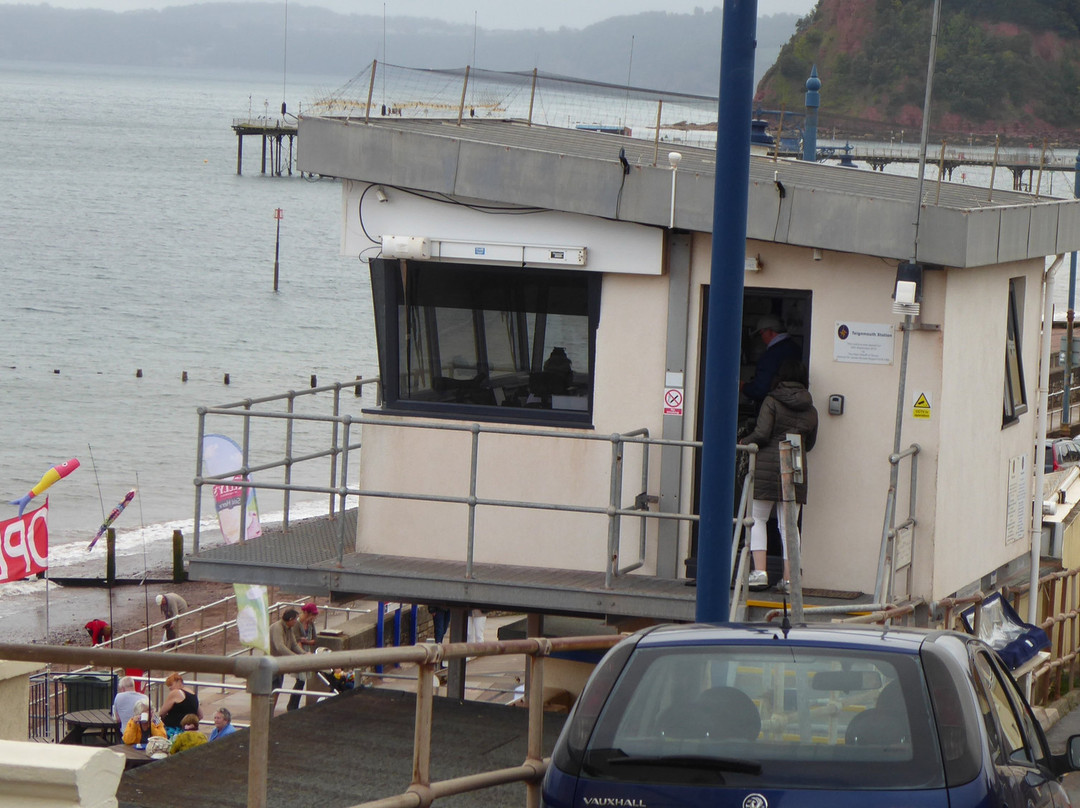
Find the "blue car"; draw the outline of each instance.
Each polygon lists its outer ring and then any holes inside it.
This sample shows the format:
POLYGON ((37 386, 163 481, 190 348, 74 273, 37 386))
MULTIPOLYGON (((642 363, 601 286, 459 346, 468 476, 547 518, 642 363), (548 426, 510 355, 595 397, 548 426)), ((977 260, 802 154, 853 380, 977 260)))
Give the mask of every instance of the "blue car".
POLYGON ((1051 756, 1043 733, 1013 678, 992 649, 975 638, 954 632, 855 626, 693 625, 656 627, 633 635, 612 649, 594 671, 559 737, 542 787, 545 808, 848 808, 1065 807, 1071 803, 1057 778, 1080 766, 1080 735, 1069 739, 1066 755, 1051 756))

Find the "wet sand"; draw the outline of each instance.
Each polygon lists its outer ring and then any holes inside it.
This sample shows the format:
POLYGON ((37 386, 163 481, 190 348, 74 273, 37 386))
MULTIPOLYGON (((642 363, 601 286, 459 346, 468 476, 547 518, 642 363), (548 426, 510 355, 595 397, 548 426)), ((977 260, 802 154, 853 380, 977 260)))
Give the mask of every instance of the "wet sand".
MULTIPOLYGON (((187 581, 182 583, 161 583, 107 587, 66 587, 50 582, 46 593, 18 596, 29 608, 6 615, 3 620, 3 634, 5 641, 19 643, 44 643, 60 645, 90 645, 90 639, 84 627, 89 620, 100 618, 111 624, 114 637, 141 629, 163 618, 154 598, 158 593, 175 592, 186 600, 190 610, 234 594, 232 584, 187 581)), ((206 614, 198 619, 208 627, 226 620, 224 608, 206 614)), ((148 579, 168 579, 172 570, 166 568, 149 571, 148 579)), ((188 626, 182 621, 179 629, 184 633, 195 630, 199 624, 188 626)), ((161 629, 157 629, 151 643, 161 641, 161 629)))

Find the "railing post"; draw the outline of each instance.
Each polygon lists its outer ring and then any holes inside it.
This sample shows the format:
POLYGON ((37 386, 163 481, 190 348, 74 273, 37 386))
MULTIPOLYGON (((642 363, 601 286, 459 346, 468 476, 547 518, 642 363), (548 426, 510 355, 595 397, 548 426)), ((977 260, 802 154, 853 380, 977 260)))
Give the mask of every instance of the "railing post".
MULTIPOLYGON (((536 638, 540 648, 529 657, 529 672, 528 711, 529 717, 526 761, 541 761, 543 757, 543 712, 544 658, 550 647, 542 638, 536 638)), ((538 780, 526 782, 527 808, 540 808, 541 784, 538 780)))
POLYGON ((270 725, 272 706, 271 694, 273 687, 273 676, 276 666, 271 657, 260 657, 255 668, 248 676, 247 685, 250 695, 250 713, 247 808, 267 808, 267 786, 270 725))
MULTIPOLYGON (((292 476, 291 471, 293 462, 292 457, 294 430, 294 413, 295 391, 290 390, 287 395, 287 412, 289 417, 286 421, 285 457, 284 462, 285 467, 284 476, 285 485, 290 487, 292 476)), ((289 522, 290 490, 287 486, 283 493, 283 531, 288 533, 289 522)))
MULTIPOLYGON (((330 487, 334 489, 337 485, 337 477, 338 455, 341 451, 338 441, 339 422, 334 419, 331 430, 330 475, 330 487)), ((336 420, 340 415, 340 383, 336 384, 334 392, 332 414, 336 420)), ((330 507, 330 515, 333 516, 335 511, 335 502, 331 496, 330 507)), ((340 510, 344 514, 344 501, 342 501, 340 510)), ((342 476, 342 485, 346 485, 346 478, 342 476)))
POLYGON ((465 579, 473 579, 473 564, 474 558, 475 536, 476 495, 477 481, 478 457, 478 447, 480 431, 480 424, 473 423, 470 430, 471 440, 471 453, 469 491, 467 539, 467 550, 465 579))
MULTIPOLYGON (((346 523, 345 514, 347 497, 348 451, 341 452, 341 484, 338 490, 340 499, 339 516, 339 565, 343 563, 346 540, 345 539, 346 523)), ((343 420, 342 432, 345 448, 349 445, 351 433, 351 416, 346 415, 343 420)))
POLYGON ((434 664, 425 662, 417 665, 417 687, 412 780, 412 785, 426 788, 431 784, 431 748, 434 664))
POLYGON ((198 416, 198 427, 197 450, 195 478, 195 500, 193 534, 193 553, 198 554, 200 547, 200 536, 201 502, 203 486, 202 478, 203 468, 203 445, 204 441, 206 409, 200 406, 197 410, 198 416))
MULTIPOLYGON (((245 413, 243 417, 243 432, 242 455, 240 474, 241 482, 247 482, 250 444, 250 413, 251 403, 249 399, 245 404, 245 413)), ((242 484, 241 489, 240 514, 240 529, 239 542, 246 542, 248 529, 248 517, 247 510, 250 494, 247 486, 242 484)))
POLYGON ((611 588, 618 567, 619 547, 619 534, 620 518, 617 513, 621 494, 622 482, 622 440, 619 434, 615 433, 611 435, 612 449, 612 457, 609 475, 610 482, 609 493, 608 516, 609 523, 608 532, 608 555, 605 567, 605 588, 611 588))

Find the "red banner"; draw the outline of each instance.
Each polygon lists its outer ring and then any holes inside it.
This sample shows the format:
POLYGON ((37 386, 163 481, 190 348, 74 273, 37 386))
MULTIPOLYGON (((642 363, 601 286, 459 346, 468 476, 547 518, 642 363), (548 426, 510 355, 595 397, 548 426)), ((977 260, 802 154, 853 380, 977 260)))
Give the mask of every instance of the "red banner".
POLYGON ((45 571, 48 567, 48 530, 47 525, 48 499, 42 507, 10 520, 0 521, 0 583, 22 579, 33 574, 45 571))

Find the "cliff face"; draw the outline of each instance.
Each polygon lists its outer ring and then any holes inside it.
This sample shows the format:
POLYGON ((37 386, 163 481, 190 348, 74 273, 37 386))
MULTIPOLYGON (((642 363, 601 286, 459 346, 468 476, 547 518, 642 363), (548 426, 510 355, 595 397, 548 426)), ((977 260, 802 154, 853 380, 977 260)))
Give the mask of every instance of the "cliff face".
MULTIPOLYGON (((1080 131, 1080 4, 1074 0, 947 0, 942 6, 930 127, 935 133, 1071 139, 1080 131)), ((805 81, 815 63, 822 82, 820 115, 823 126, 853 118, 865 123, 864 128, 918 128, 921 124, 931 30, 933 0, 820 0, 815 10, 797 23, 797 31, 759 85, 754 104, 767 108, 801 111, 804 107, 805 81)))

